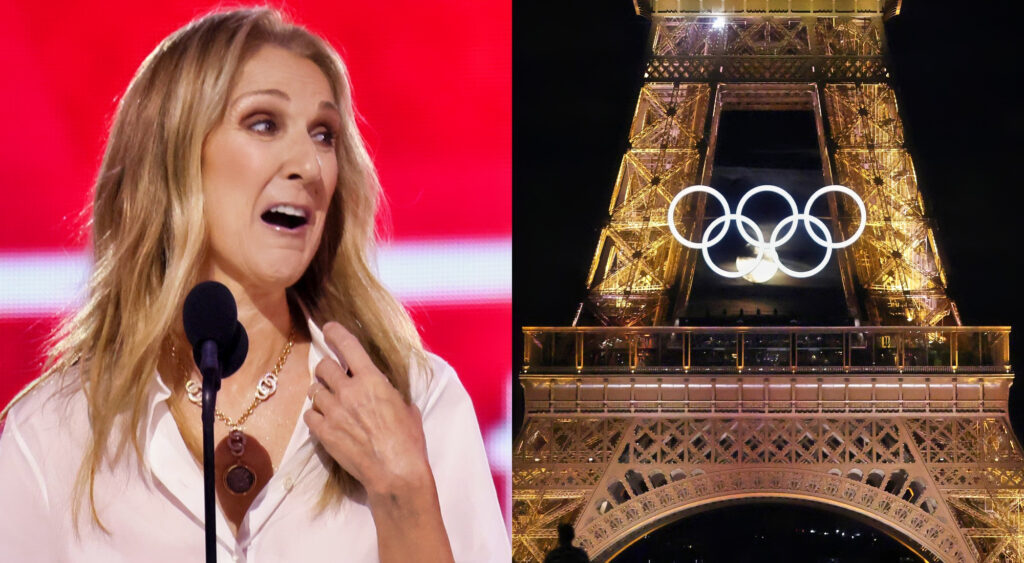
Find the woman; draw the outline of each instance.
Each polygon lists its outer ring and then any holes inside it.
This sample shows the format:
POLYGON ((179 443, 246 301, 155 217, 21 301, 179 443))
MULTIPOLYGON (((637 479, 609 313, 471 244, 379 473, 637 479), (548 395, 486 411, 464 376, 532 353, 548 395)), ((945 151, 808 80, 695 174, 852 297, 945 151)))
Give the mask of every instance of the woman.
POLYGON ((44 373, 4 410, 6 427, 0 440, 0 547, 11 560, 201 560, 203 552, 203 497, 201 465, 200 379, 180 322, 183 297, 199 281, 216 280, 231 289, 250 340, 249 354, 239 371, 222 382, 215 430, 219 559, 279 561, 330 557, 353 561, 509 561, 509 550, 472 405, 451 367, 425 351, 406 312, 375 278, 369 266, 379 185, 355 124, 346 71, 336 53, 319 38, 263 8, 211 14, 170 35, 144 62, 120 103, 95 188, 92 235, 95 264, 84 306, 57 334, 44 373))

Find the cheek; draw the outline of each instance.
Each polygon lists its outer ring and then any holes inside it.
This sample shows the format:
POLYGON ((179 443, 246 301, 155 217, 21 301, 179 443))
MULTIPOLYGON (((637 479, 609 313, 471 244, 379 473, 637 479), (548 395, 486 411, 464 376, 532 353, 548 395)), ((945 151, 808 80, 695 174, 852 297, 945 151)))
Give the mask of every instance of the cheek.
POLYGON ((231 185, 226 183, 225 178, 219 178, 214 175, 208 176, 204 175, 203 193, 204 197, 204 216, 208 233, 214 244, 227 243, 238 236, 244 229, 247 219, 247 214, 243 211, 246 207, 241 194, 231 189, 231 185))
POLYGON ((324 164, 322 172, 322 176, 324 180, 325 190, 325 200, 329 202, 337 186, 339 167, 337 157, 334 158, 328 158, 324 164))
POLYGON ((202 178, 207 222, 211 231, 230 232, 245 224, 249 218, 249 211, 263 184, 264 176, 260 165, 267 160, 255 146, 251 146, 228 131, 215 130, 208 138, 202 154, 202 178))
POLYGON ((320 208, 320 212, 326 216, 330 209, 332 198, 336 196, 337 185, 338 181, 338 169, 337 160, 333 159, 325 159, 322 163, 321 173, 323 180, 323 188, 319 194, 317 203, 320 208))

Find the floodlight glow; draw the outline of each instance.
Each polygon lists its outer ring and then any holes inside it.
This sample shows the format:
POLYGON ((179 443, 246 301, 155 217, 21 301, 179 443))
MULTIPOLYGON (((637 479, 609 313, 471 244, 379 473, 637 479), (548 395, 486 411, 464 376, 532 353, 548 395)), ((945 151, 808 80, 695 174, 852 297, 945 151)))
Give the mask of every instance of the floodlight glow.
MULTIPOLYGON (((764 283, 770 280, 779 271, 778 258, 774 251, 770 249, 766 251, 764 259, 758 264, 754 268, 748 275, 742 276, 745 279, 754 283, 764 283)), ((750 264, 758 260, 754 257, 737 257, 736 262, 737 271, 749 268, 750 264)))
POLYGON ((713 25, 713 29, 718 30, 724 29, 726 23, 726 19, 722 16, 718 16, 714 21, 713 25))
POLYGON ((706 263, 713 271, 726 278, 736 278, 745 276, 753 272, 763 260, 766 247, 762 233, 755 222, 747 217, 736 214, 727 214, 714 220, 704 232, 701 249, 706 263), (709 243, 708 239, 712 231, 721 223, 723 226, 720 233, 715 240, 716 242, 722 239, 728 230, 729 222, 734 218, 738 224, 744 222, 752 225, 758 238, 757 244, 753 244, 757 250, 757 255, 754 262, 747 269, 731 272, 720 268, 711 260, 708 250, 715 243, 709 243))
POLYGON ((683 189, 671 200, 668 210, 668 227, 674 238, 688 248, 700 250, 708 267, 718 275, 728 278, 742 277, 756 283, 768 281, 778 269, 790 277, 801 278, 810 277, 818 273, 827 265, 833 250, 847 247, 859 238, 866 227, 867 215, 866 208, 862 200, 853 190, 841 185, 829 185, 818 190, 808 199, 802 214, 789 193, 777 186, 767 185, 757 186, 749 191, 741 198, 735 213, 731 212, 728 202, 719 192, 707 186, 695 185, 683 189), (845 241, 833 242, 827 224, 810 214, 813 203, 819 197, 830 192, 839 192, 852 198, 860 210, 860 222, 854 234, 845 241), (675 225, 675 209, 684 197, 694 193, 707 193, 717 199, 723 208, 724 214, 711 222, 705 230, 699 243, 687 239, 681 235, 675 225), (786 267, 778 257, 776 249, 791 239, 800 220, 811 239, 826 249, 822 262, 810 270, 798 271, 786 267), (766 243, 763 233, 754 221, 743 214, 743 210, 750 198, 762 192, 769 192, 781 196, 790 207, 791 214, 777 224, 766 243), (739 232, 745 241, 756 249, 756 258, 743 257, 736 260, 737 271, 728 271, 716 266, 710 256, 709 249, 721 241, 726 235, 731 221, 735 221, 739 232), (780 237, 781 230, 789 223, 789 230, 780 237), (756 239, 751 236, 746 228, 752 226, 756 239), (770 260, 764 262, 766 254, 770 260), (821 238, 816 232, 820 230, 821 238))

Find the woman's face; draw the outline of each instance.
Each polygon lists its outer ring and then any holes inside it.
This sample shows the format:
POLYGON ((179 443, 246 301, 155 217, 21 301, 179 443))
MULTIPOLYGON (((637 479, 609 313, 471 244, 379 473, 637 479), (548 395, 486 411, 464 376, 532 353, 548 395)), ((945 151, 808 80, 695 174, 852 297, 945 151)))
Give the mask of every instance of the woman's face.
POLYGON ((336 187, 338 164, 334 146, 341 121, 328 80, 315 63, 277 46, 264 46, 245 63, 229 98, 223 121, 214 127, 203 144, 202 175, 210 248, 204 274, 209 279, 235 283, 257 292, 282 290, 294 284, 302 276, 319 246, 329 202, 336 187))

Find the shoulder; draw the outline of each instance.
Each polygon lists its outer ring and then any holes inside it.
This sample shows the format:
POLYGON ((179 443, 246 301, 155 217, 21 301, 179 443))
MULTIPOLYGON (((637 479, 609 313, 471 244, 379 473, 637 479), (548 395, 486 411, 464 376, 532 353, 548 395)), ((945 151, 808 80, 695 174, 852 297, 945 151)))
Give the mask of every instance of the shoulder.
MULTIPOLYGON (((8 448, 17 452, 16 458, 28 467, 43 490, 50 489, 57 483, 68 481, 66 475, 74 475, 88 442, 90 428, 86 398, 75 373, 70 373, 61 378, 53 377, 37 382, 19 398, 9 411, 0 438, 4 451, 8 448)), ((13 463, 11 456, 4 452, 7 461, 13 463)), ((56 492, 51 489, 50 498, 56 492)))
POLYGON ((438 468, 450 462, 453 466, 443 473, 452 476, 461 476, 464 488, 468 464, 482 475, 486 474, 487 485, 493 493, 489 467, 476 413, 470 397, 451 366, 435 355, 428 354, 430 373, 425 369, 413 370, 411 377, 413 403, 419 408, 429 457, 436 476, 438 468))
POLYGON ((430 413, 440 408, 448 410, 467 404, 472 410, 472 402, 453 367, 443 359, 435 354, 426 351, 423 359, 412 358, 410 362, 409 382, 412 401, 416 404, 425 417, 430 413))
POLYGON ((425 366, 412 363, 410 373, 411 401, 419 408, 428 442, 436 440, 435 446, 446 448, 454 442, 461 442, 464 446, 469 443, 478 444, 483 455, 483 444, 477 414, 470 396, 452 366, 438 356, 428 353, 425 366))
POLYGON ((42 436, 50 436, 68 433, 70 429, 83 426, 88 427, 87 401, 76 373, 70 372, 61 376, 54 376, 32 383, 16 401, 8 413, 6 422, 17 427, 19 433, 26 439, 42 436))
POLYGON ((475 410, 468 394, 452 366, 434 354, 426 354, 425 366, 411 365, 410 376, 413 402, 420 408, 428 459, 434 478, 442 515, 456 561, 510 561, 508 537, 497 498, 495 485, 475 410))

